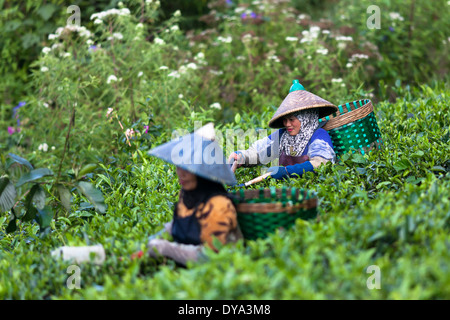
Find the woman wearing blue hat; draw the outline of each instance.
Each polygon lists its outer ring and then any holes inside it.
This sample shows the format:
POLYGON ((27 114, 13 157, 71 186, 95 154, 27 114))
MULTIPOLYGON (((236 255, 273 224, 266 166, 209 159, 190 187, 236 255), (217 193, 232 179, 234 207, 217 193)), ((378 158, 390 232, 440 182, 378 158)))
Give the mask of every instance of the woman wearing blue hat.
POLYGON ((176 165, 176 170, 181 188, 179 195, 179 200, 175 206, 172 221, 164 225, 164 229, 157 234, 150 237, 148 244, 148 254, 153 257, 164 256, 173 260, 182 265, 186 265, 188 261, 197 261, 205 246, 217 251, 213 243, 215 238, 223 244, 234 242, 243 238, 238 226, 236 210, 223 184, 234 185, 236 181, 234 174, 227 163, 219 146, 214 140, 214 130, 212 124, 208 124, 193 133, 155 148, 148 153, 176 165), (171 236, 174 241, 169 241, 162 238, 165 233, 171 236))
POLYGON ((283 101, 269 122, 269 127, 279 129, 267 137, 253 143, 249 149, 236 151, 231 154, 228 162, 237 161, 238 166, 249 166, 265 164, 278 159, 280 166, 273 166, 268 169, 272 178, 279 179, 301 176, 306 172, 312 171, 319 166, 330 161, 335 162, 335 155, 331 138, 326 130, 319 127, 319 119, 336 112, 338 108, 331 103, 305 90, 298 80, 294 80, 289 93, 283 101))

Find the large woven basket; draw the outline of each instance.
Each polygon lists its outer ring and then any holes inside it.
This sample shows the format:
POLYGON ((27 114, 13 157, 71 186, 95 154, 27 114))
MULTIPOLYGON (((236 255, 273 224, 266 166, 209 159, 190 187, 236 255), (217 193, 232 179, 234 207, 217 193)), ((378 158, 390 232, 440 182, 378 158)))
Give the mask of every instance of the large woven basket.
POLYGON ((338 106, 339 111, 329 116, 320 119, 319 122, 327 121, 322 129, 327 130, 331 137, 336 155, 339 156, 353 149, 353 150, 364 154, 369 151, 375 149, 381 149, 383 143, 382 138, 373 109, 373 103, 368 99, 354 101, 338 106))
POLYGON ((284 187, 280 189, 271 186, 269 189, 249 190, 239 189, 232 192, 236 206, 237 212, 238 223, 245 239, 250 240, 254 240, 260 238, 265 238, 279 228, 288 229, 294 225, 297 219, 312 219, 317 217, 317 199, 316 194, 310 191, 294 188, 288 189, 284 187))

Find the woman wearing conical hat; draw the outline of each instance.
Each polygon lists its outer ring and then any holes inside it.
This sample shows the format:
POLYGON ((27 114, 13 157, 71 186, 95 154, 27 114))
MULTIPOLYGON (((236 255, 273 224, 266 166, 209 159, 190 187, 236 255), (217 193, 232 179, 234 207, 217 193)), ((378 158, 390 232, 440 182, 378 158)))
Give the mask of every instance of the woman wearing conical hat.
POLYGON ((269 127, 279 129, 270 135, 252 144, 249 149, 233 152, 228 159, 229 163, 236 160, 239 166, 250 166, 269 163, 274 160, 278 159, 280 166, 270 167, 271 177, 277 179, 301 176, 306 172, 312 171, 319 166, 330 161, 335 162, 335 155, 331 139, 327 131, 319 127, 319 120, 339 110, 336 106, 320 97, 305 90, 298 80, 294 80, 289 93, 283 101, 269 122, 269 127))
POLYGON ((238 241, 242 236, 237 221, 237 215, 235 207, 223 184, 232 185, 237 184, 234 174, 227 163, 222 151, 215 139, 213 124, 211 123, 185 136, 180 139, 176 139, 150 150, 149 154, 162 159, 176 166, 176 171, 181 188, 178 201, 175 205, 172 220, 164 225, 164 229, 149 238, 148 246, 148 252, 151 257, 164 256, 173 260, 182 265, 186 265, 188 261, 197 261, 202 255, 205 246, 217 251, 214 245, 214 237, 223 244, 238 241), (173 238, 173 241, 165 240, 166 236, 173 238))

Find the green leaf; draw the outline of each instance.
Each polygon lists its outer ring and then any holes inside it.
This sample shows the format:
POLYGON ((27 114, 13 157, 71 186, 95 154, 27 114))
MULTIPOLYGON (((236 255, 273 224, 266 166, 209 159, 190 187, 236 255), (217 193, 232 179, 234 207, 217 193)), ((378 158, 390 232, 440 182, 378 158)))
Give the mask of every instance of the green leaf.
POLYGON ((353 162, 358 163, 364 164, 367 163, 367 159, 365 159, 363 155, 359 153, 355 153, 354 155, 353 153, 352 160, 353 162))
POLYGON ((98 165, 96 164, 91 163, 84 166, 78 173, 78 179, 89 173, 93 171, 97 168, 98 165))
POLYGON ((32 189, 35 188, 35 191, 32 198, 31 197, 31 201, 36 207, 36 208, 41 210, 44 208, 45 204, 45 192, 43 188, 40 185, 36 184, 32 187, 32 189))
POLYGON ((406 158, 395 163, 393 166, 396 171, 399 172, 407 169, 410 168, 411 164, 410 163, 406 158))
POLYGON ((56 10, 56 7, 52 4, 48 4, 41 6, 37 11, 37 13, 46 21, 48 21, 56 10))
POLYGON ((27 208, 26 214, 21 218, 21 220, 27 222, 31 221, 36 218, 38 211, 35 207, 31 205, 31 206, 27 208))
POLYGON ((45 193, 43 189, 37 184, 35 184, 29 191, 25 199, 25 203, 26 213, 24 217, 21 219, 24 221, 31 221, 35 218, 37 213, 37 209, 35 208, 42 209, 43 209, 45 205, 45 193), (33 202, 37 202, 36 207, 33 202))
POLYGON ((16 223, 16 219, 15 218, 11 220, 10 220, 6 228, 6 231, 8 234, 13 232, 16 231, 17 227, 16 223))
POLYGON ((236 124, 239 124, 241 121, 241 117, 239 113, 238 112, 235 116, 235 120, 234 118, 236 124))
POLYGON ((434 166, 430 169, 433 171, 447 172, 446 171, 446 169, 441 166, 434 166))
POLYGON ((14 186, 10 181, 8 177, 4 177, 0 179, 0 212, 4 212, 9 210, 14 206, 14 202, 17 195, 17 194, 16 190, 14 186))
POLYGON ((27 160, 16 155, 11 153, 9 153, 10 158, 16 162, 26 166, 27 167, 31 170, 33 170, 34 169, 30 162, 27 161, 27 160))
POLYGON ((53 218, 54 214, 50 206, 46 206, 41 210, 37 209, 38 213, 36 216, 37 220, 41 230, 46 228, 49 227, 53 218))
POLYGON ((37 180, 45 176, 49 176, 53 175, 53 173, 50 169, 46 168, 40 168, 31 171, 23 175, 19 180, 16 185, 17 188, 25 183, 37 180))
POLYGON ((60 198, 60 200, 65 209, 69 212, 70 211, 71 203, 71 199, 72 195, 70 191, 62 185, 59 185, 58 183, 57 188, 60 198))
POLYGON ((420 150, 419 150, 415 152, 410 156, 415 157, 420 157, 424 156, 424 152, 420 150))
POLYGON ((106 204, 104 203, 104 199, 103 195, 100 190, 97 189, 93 187, 91 183, 85 182, 84 183, 83 181, 78 183, 77 188, 82 194, 88 198, 88 199, 100 213, 104 213, 106 210, 106 204))

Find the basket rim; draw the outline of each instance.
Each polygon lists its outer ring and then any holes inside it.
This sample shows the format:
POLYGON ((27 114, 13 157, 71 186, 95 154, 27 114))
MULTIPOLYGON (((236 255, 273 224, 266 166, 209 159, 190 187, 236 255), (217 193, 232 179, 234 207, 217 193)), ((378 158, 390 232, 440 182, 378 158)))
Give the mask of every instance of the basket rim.
POLYGON ((371 100, 367 99, 363 99, 361 100, 356 100, 350 103, 339 105, 339 111, 327 117, 319 119, 322 121, 326 121, 322 128, 328 131, 356 121, 362 119, 366 117, 373 112, 374 108, 371 100), (365 103, 359 107, 355 106, 359 103, 365 103), (355 108, 353 109, 351 108, 352 104, 355 108))
POLYGON ((318 198, 313 198, 311 199, 307 199, 300 203, 293 204, 289 203, 284 204, 282 203, 241 203, 236 205, 237 214, 257 214, 278 213, 295 214, 301 209, 306 210, 316 208, 318 203, 318 198))

